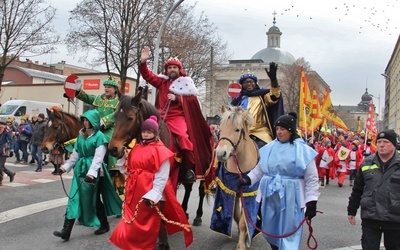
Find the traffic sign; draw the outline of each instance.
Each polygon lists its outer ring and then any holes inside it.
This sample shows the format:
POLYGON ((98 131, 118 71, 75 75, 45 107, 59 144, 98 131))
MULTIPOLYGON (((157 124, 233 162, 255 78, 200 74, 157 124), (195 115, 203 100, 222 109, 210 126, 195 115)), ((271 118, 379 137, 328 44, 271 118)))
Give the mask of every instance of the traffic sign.
POLYGON ((240 94, 242 87, 239 83, 234 82, 230 84, 229 83, 228 90, 228 94, 230 97, 234 98, 240 95, 240 94))
POLYGON ((76 81, 78 78, 79 77, 75 75, 71 75, 67 77, 64 84, 64 90, 67 96, 71 98, 73 98, 75 97, 76 89, 76 81))

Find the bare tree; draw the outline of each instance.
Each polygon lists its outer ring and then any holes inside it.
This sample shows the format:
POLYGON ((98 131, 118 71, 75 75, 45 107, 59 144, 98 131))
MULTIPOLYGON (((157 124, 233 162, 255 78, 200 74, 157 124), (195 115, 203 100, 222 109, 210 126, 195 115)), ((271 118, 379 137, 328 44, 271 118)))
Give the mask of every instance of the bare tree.
POLYGON ((30 56, 36 56, 54 52, 55 46, 59 41, 59 37, 51 24, 56 14, 56 9, 50 5, 47 5, 46 0, 1 0, 4 4, 0 11, 1 24, 0 41, 1 50, 0 67, 0 92, 1 86, 4 76, 5 69, 9 66, 11 62, 21 56, 29 57, 30 56))
POLYGON ((232 56, 227 53, 227 43, 218 35, 217 28, 208 18, 203 12, 199 15, 194 15, 196 4, 191 5, 181 5, 172 16, 167 26, 167 28, 160 47, 163 49, 162 58, 163 62, 171 56, 178 56, 183 62, 186 72, 194 81, 196 86, 201 86, 206 80, 210 65, 212 55, 211 51, 213 48, 213 63, 221 63, 226 61, 232 56))
POLYGON ((300 79, 301 75, 301 67, 303 66, 305 71, 310 70, 310 66, 308 62, 303 58, 298 58, 292 65, 284 66, 280 66, 279 71, 281 71, 283 76, 280 83, 281 87, 281 90, 283 97, 285 109, 286 112, 295 111, 293 112, 298 112, 299 108, 300 79))
MULTIPOLYGON (((80 60, 85 60, 96 51, 96 56, 91 63, 95 65, 106 65, 107 71, 117 70, 121 79, 121 90, 124 90, 126 78, 129 70, 136 70, 137 79, 141 78, 136 68, 143 46, 149 46, 154 55, 155 42, 158 31, 166 14, 174 1, 148 0, 83 0, 72 12, 70 19, 71 30, 66 39, 70 52, 82 51, 87 53, 80 60)), ((223 55, 227 44, 222 44, 221 39, 216 36, 216 29, 203 14, 196 18, 194 12, 195 5, 189 6, 181 5, 173 14, 167 24, 166 29, 160 45, 161 52, 158 72, 162 72, 163 63, 171 56, 178 56, 183 63, 186 71, 194 80, 197 85, 203 84, 210 60, 211 46, 218 48, 218 58, 223 55)))
POLYGON ((79 60, 87 60, 95 51, 95 55, 91 63, 96 66, 105 65, 108 73, 116 69, 120 75, 121 85, 121 91, 124 91, 127 77, 129 69, 138 64, 138 55, 143 44, 147 44, 149 40, 153 40, 157 33, 155 29, 156 23, 160 18, 162 14, 167 11, 167 7, 161 4, 161 1, 153 0, 82 0, 71 13, 70 20, 71 30, 66 38, 69 51, 74 53, 78 51, 86 52, 79 60))

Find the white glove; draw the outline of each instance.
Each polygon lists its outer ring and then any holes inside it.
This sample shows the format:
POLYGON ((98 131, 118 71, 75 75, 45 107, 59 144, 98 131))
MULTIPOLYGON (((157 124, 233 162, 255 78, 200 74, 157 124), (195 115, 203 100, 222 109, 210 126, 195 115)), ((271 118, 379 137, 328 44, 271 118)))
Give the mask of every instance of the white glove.
POLYGON ((75 81, 76 91, 80 92, 78 91, 80 91, 82 87, 82 84, 81 79, 80 81, 79 79, 75 81))
POLYGON ((119 170, 122 174, 126 174, 124 166, 125 166, 126 159, 125 154, 124 156, 117 160, 116 166, 120 167, 119 168, 119 170))

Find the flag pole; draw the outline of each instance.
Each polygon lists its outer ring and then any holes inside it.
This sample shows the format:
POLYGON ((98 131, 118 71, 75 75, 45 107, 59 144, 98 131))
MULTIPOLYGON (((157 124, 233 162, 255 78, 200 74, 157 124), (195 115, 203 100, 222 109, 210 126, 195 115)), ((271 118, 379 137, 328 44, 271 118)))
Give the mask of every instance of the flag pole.
POLYGON ((306 112, 306 107, 305 104, 303 109, 304 113, 304 119, 305 117, 304 121, 305 135, 305 139, 307 142, 307 131, 308 133, 307 128, 307 121, 306 117, 307 119, 306 112))

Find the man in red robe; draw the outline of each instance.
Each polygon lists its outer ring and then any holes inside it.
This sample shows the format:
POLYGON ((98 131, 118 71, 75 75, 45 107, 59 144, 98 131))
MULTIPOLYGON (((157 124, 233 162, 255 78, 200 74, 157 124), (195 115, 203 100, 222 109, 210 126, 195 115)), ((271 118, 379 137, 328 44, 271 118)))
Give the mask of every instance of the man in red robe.
MULTIPOLYGON (((212 157, 212 147, 210 143, 212 136, 208 125, 202 114, 197 96, 197 90, 192 79, 188 77, 183 69, 182 64, 177 58, 170 58, 164 65, 164 74, 157 75, 150 71, 146 63, 150 56, 150 51, 148 47, 144 47, 142 51, 139 66, 139 71, 144 79, 158 90, 155 106, 156 106, 172 134, 177 140, 179 149, 181 150, 187 169, 194 170, 196 176, 190 176, 191 170, 185 175, 187 181, 193 181, 196 179, 204 180, 204 175, 210 164, 212 157)), ((178 173, 177 169, 171 169, 170 177, 173 183, 177 183, 178 173)))

